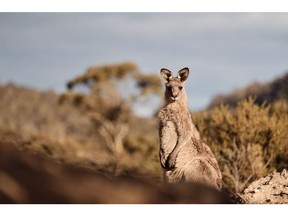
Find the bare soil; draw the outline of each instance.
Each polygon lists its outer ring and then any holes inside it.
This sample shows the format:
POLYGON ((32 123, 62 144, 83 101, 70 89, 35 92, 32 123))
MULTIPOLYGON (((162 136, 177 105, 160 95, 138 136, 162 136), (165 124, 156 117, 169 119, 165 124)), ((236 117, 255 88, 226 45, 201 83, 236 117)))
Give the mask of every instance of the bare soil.
POLYGON ((0 203, 18 203, 23 204, 28 203, 55 204, 62 203, 67 204, 72 203, 76 204, 80 203, 97 204, 156 204, 164 203, 169 204, 178 203, 231 203, 228 197, 212 188, 203 185, 195 184, 187 184, 175 185, 167 187, 154 185, 139 179, 135 179, 127 177, 118 178, 109 178, 96 173, 79 168, 59 163, 27 150, 18 148, 19 144, 15 145, 11 142, 0 142, 0 203))

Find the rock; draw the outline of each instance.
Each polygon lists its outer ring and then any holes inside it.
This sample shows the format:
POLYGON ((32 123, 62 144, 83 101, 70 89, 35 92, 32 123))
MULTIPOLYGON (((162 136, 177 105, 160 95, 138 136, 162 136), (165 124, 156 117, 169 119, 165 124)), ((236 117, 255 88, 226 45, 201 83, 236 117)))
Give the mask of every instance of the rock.
POLYGON ((282 172, 277 172, 276 170, 264 177, 257 180, 252 183, 245 189, 243 193, 238 195, 243 199, 244 203, 255 204, 288 204, 288 173, 286 169, 283 169, 282 172))

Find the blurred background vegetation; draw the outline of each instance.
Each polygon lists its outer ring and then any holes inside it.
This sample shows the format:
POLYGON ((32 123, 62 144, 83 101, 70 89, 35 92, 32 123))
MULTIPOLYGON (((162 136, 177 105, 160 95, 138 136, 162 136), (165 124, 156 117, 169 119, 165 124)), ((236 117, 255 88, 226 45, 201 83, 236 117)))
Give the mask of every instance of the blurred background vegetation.
MULTIPOLYGON (((155 115, 148 117, 139 117, 133 109, 134 105, 148 104, 156 98, 163 105, 163 93, 164 87, 157 73, 149 75, 142 73, 135 63, 125 62, 120 64, 93 66, 83 73, 67 82, 67 91, 60 95, 50 91, 42 92, 12 84, 0 85, 0 140, 12 142, 58 162, 72 165, 109 176, 130 176, 158 184, 162 182, 162 173, 158 155, 159 144, 158 139, 158 125, 156 114, 161 105, 154 110, 155 115)), ((265 84, 254 83, 246 88, 236 90, 228 95, 216 96, 206 110, 191 113, 193 120, 207 144, 211 147, 219 162, 222 172, 225 187, 234 192, 241 192, 249 183, 273 170, 285 167, 288 163, 288 73, 282 77, 265 84)))

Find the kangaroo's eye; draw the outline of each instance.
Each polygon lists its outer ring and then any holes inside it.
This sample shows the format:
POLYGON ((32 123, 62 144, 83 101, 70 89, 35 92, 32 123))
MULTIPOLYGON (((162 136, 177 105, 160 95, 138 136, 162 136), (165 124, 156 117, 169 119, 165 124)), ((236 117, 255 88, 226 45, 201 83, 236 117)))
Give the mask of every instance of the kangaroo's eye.
POLYGON ((184 88, 181 86, 179 86, 179 90, 182 90, 184 88))

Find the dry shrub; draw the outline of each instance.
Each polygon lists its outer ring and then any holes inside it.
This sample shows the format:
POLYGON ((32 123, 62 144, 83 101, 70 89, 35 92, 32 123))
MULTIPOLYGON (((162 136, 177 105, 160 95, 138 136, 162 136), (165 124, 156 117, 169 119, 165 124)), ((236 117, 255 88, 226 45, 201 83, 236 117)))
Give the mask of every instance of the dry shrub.
POLYGON ((59 106, 58 95, 51 91, 39 92, 35 90, 24 87, 20 87, 13 84, 7 84, 5 85, 0 85, 0 129, 17 131, 19 134, 28 136, 32 135, 36 135, 40 133, 46 133, 55 138, 65 140, 67 137, 72 138, 79 139, 90 136, 92 132, 87 130, 87 128, 91 127, 91 123, 87 117, 83 115, 74 107, 67 105, 59 106))
POLYGON ((256 105, 254 99, 250 98, 238 103, 235 109, 231 109, 226 105, 221 105, 209 111, 194 114, 194 120, 204 140, 210 145, 218 160, 223 174, 224 185, 229 188, 237 192, 241 191, 250 183, 256 179, 263 176, 273 169, 278 168, 286 164, 288 160, 287 154, 288 148, 287 142, 288 122, 288 114, 287 103, 283 101, 274 104, 270 106, 264 104, 260 105, 256 105))
POLYGON ((71 103, 66 103, 59 104, 59 99, 64 99, 52 92, 38 92, 32 89, 17 86, 13 84, 0 85, 0 141, 13 142, 22 148, 25 147, 32 151, 62 163, 70 164, 109 176, 120 175, 138 176, 150 180, 155 180, 159 182, 161 178, 161 169, 158 160, 158 144, 157 125, 154 120, 135 117, 129 107, 125 107, 125 103, 117 107, 116 98, 113 104, 107 100, 101 104, 96 104, 92 97, 80 95, 77 97, 67 98, 71 103), (122 156, 117 156, 112 153, 114 150, 112 143, 121 148, 122 156), (89 109, 95 110, 96 108, 97 112, 88 113, 89 109), (97 116, 98 112, 103 116, 97 116), (113 138, 113 143, 109 142, 113 138), (76 104, 72 103, 74 99, 76 104))

